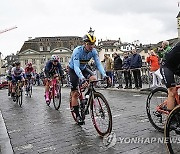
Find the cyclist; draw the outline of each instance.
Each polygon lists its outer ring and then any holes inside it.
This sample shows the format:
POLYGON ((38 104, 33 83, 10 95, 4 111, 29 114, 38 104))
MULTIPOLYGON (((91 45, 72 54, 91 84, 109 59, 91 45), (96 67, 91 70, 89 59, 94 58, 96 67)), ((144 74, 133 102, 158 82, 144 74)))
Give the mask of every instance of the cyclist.
POLYGON ((35 80, 34 79, 34 68, 32 67, 32 63, 28 63, 26 67, 25 68, 25 95, 27 95, 27 83, 29 79, 35 80))
POLYGON ((15 62, 15 67, 13 67, 11 71, 12 79, 12 93, 13 101, 15 101, 15 96, 14 98, 15 94, 15 85, 18 80, 22 81, 23 84, 21 85, 23 86, 25 80, 23 76, 25 72, 23 68, 20 66, 20 62, 18 61, 15 62))
POLYGON ((9 66, 7 74, 8 88, 8 96, 10 96, 11 92, 12 81, 12 77, 11 72, 13 67, 15 67, 15 63, 13 63, 13 64, 9 66))
POLYGON ((49 79, 51 77, 56 77, 57 80, 59 80, 59 74, 62 78, 63 76, 63 70, 61 65, 59 61, 59 56, 57 55, 52 55, 50 60, 46 63, 44 71, 45 75, 45 98, 46 102, 49 102, 49 84, 50 86, 49 79))
POLYGON ((165 86, 168 88, 167 106, 164 106, 163 109, 169 111, 169 112, 174 108, 175 104, 174 105, 175 99, 176 89, 175 87, 176 85, 173 71, 168 67, 166 59, 167 55, 171 50, 171 46, 170 48, 169 43, 168 41, 163 41, 161 46, 162 47, 158 48, 158 52, 157 52, 159 57, 161 58, 160 71, 164 81, 165 86))
POLYGON ((96 80, 96 78, 92 71, 86 67, 91 58, 93 58, 98 69, 104 78, 108 79, 109 81, 109 83, 111 83, 111 79, 107 76, 103 67, 99 59, 97 51, 94 47, 96 41, 96 37, 92 35, 88 34, 86 34, 83 38, 84 44, 75 48, 73 51, 69 64, 69 71, 71 86, 71 99, 73 108, 71 109, 75 112, 78 124, 81 125, 84 123, 81 118, 79 113, 78 94, 77 87, 79 83, 79 79, 80 79, 82 86, 82 88, 84 88, 88 86, 88 82, 86 80, 87 77, 90 80, 96 80))

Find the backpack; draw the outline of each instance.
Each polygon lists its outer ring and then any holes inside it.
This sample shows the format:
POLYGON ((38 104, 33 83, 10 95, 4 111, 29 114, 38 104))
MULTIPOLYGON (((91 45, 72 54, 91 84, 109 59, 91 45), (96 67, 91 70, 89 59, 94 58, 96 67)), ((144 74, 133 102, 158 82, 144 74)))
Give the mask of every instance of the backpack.
POLYGON ((175 74, 179 76, 180 76, 180 42, 178 42, 169 52, 165 54, 165 65, 175 74))

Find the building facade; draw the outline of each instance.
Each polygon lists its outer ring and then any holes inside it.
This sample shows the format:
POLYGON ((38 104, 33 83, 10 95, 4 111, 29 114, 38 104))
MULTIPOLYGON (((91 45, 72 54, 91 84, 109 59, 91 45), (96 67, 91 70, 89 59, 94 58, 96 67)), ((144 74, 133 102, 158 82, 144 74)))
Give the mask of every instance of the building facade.
POLYGON ((46 62, 50 59, 50 57, 54 54, 58 55, 60 57, 60 61, 62 65, 62 67, 66 67, 71 56, 73 49, 77 46, 82 44, 82 39, 81 37, 73 36, 62 36, 60 37, 39 37, 34 39, 30 39, 27 41, 25 41, 22 47, 18 53, 17 53, 19 61, 21 62, 21 66, 24 67, 25 67, 27 63, 31 62, 33 66, 37 73, 38 73, 42 72, 46 62))

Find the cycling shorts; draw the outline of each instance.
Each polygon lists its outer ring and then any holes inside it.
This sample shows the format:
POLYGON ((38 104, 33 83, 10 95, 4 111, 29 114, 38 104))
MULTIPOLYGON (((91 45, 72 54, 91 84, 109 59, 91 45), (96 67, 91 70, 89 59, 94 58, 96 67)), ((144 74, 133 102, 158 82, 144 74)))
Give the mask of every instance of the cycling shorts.
POLYGON ((25 78, 22 76, 12 76, 12 83, 15 84, 19 79, 20 81, 25 78))
POLYGON ((6 77, 8 81, 12 81, 12 76, 8 76, 6 77))
POLYGON ((174 74, 170 69, 165 66, 161 66, 160 69, 160 71, 164 81, 164 83, 167 88, 174 87, 176 86, 175 77, 174 79, 174 74))
MULTIPOLYGON (((78 77, 73 69, 69 68, 69 72, 70 80, 71 89, 72 91, 77 90, 77 89, 79 82, 79 77, 78 77)), ((95 75, 94 74, 90 69, 86 68, 83 70, 82 71, 83 76, 87 79, 91 76, 95 75)))

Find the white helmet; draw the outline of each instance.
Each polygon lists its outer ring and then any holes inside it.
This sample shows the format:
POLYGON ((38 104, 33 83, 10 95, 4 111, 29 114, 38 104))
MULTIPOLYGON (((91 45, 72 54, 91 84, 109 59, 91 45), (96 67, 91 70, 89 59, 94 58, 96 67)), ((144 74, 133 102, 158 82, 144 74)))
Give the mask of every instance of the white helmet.
POLYGON ((59 56, 57 55, 52 55, 51 58, 52 61, 59 61, 59 56))

